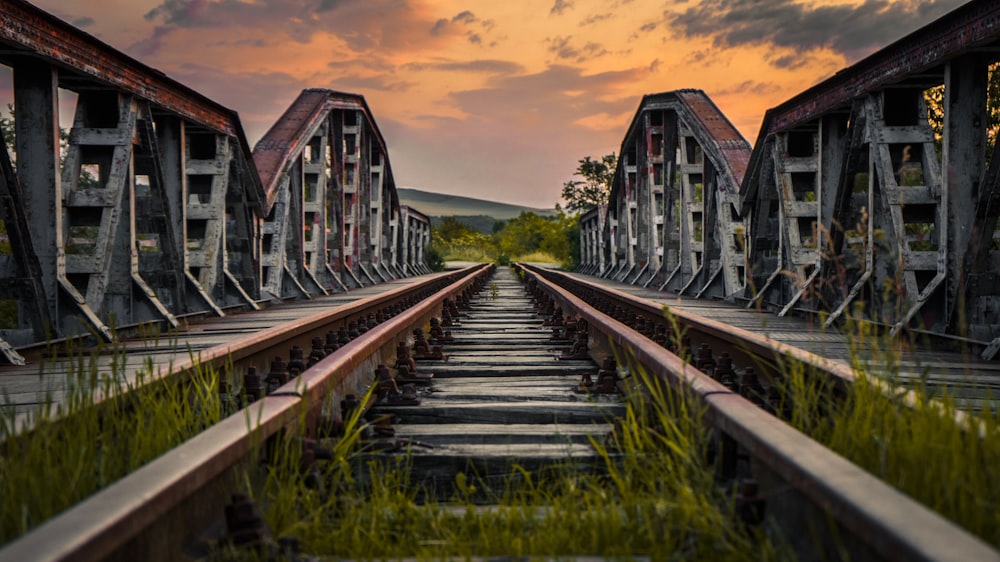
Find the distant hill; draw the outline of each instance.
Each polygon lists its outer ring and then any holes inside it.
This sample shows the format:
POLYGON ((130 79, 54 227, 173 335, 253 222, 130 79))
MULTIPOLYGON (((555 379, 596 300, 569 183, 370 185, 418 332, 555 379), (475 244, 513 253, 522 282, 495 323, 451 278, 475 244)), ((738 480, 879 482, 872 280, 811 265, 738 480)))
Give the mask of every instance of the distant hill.
POLYGON ((431 217, 445 217, 449 216, 464 217, 488 217, 498 220, 506 220, 517 217, 523 212, 530 212, 542 216, 551 216, 556 214, 555 209, 540 209, 495 202, 467 197, 433 193, 411 188, 397 188, 400 204, 409 206, 431 217))

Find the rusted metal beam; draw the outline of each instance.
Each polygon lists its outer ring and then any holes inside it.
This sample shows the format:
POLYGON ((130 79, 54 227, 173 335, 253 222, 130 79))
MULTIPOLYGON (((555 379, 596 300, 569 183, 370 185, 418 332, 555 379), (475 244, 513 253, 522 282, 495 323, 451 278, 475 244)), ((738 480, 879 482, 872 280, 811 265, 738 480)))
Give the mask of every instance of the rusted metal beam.
POLYGON ((178 82, 167 77, 163 72, 145 65, 65 22, 21 0, 0 0, 0 41, 52 62, 76 74, 81 74, 151 101, 192 121, 234 137, 242 133, 238 117, 235 112, 222 106, 178 82))
POLYGON ((915 74, 941 65, 961 55, 997 42, 1000 37, 1000 4, 992 0, 974 0, 910 34, 799 94, 767 112, 761 131, 762 136, 789 129, 800 123, 813 119, 836 108, 847 106, 855 99, 870 91, 885 87, 911 77, 915 74))

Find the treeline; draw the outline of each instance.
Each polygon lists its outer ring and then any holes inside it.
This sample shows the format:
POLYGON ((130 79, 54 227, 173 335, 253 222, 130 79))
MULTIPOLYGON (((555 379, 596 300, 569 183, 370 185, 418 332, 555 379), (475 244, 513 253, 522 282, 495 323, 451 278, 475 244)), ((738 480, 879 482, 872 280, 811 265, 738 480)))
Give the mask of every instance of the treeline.
POLYGON ((502 266, 514 261, 558 263, 565 268, 575 268, 578 262, 579 250, 579 225, 576 215, 569 215, 560 209, 556 216, 544 217, 526 211, 516 218, 495 223, 492 234, 481 233, 461 223, 454 217, 446 217, 432 232, 432 241, 428 253, 428 261, 432 268, 442 269, 445 261, 494 262, 502 266))

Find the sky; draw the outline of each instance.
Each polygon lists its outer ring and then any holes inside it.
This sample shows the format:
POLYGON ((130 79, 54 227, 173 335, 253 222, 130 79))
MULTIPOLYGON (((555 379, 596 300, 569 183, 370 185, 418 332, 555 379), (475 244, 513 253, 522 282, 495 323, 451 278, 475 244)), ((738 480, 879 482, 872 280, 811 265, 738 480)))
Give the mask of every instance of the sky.
POLYGON ((749 142, 753 143, 765 111, 845 67, 961 5, 963 0, 465 0, 36 0, 32 3, 239 113, 251 145, 256 143, 304 88, 325 88, 364 95, 386 140, 397 186, 549 209, 559 201, 563 183, 573 179, 579 159, 616 152, 643 95, 685 88, 703 89, 749 142))

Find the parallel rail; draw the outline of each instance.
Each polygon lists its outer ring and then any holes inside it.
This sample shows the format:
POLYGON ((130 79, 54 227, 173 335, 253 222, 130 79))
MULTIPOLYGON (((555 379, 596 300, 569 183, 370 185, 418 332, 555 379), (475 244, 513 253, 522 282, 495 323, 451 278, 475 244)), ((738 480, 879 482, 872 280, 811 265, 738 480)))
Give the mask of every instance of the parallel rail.
MULTIPOLYGON (((216 519, 229 494, 239 486, 232 478, 253 453, 255 443, 261 443, 303 419, 314 419, 326 404, 349 393, 362 393, 371 382, 375 366, 393 355, 397 342, 415 327, 425 327, 441 310, 442 299, 456 296, 490 271, 486 266, 464 270, 463 275, 424 300, 343 347, 284 386, 115 484, 0 550, 0 560, 45 560, 174 559, 183 554, 178 551, 216 519)), ((589 325, 592 358, 612 353, 611 346, 628 351, 644 369, 690 389, 707 408, 707 419, 714 427, 724 450, 733 443, 750 458, 750 468, 768 502, 767 517, 781 528, 801 557, 847 553, 854 560, 1000 560, 1000 554, 988 545, 805 436, 625 324, 603 314, 551 279, 559 275, 527 267, 524 274, 559 304, 566 315, 582 317, 589 325), (810 532, 809 524, 815 524, 823 537, 810 532)), ((777 349, 764 338, 744 344, 747 353, 790 352, 799 360, 808 360, 801 350, 777 349)), ((323 329, 312 316, 296 323, 296 330, 323 329)), ((246 350, 264 348, 267 336, 257 336, 246 343, 246 350)), ((615 303, 627 304, 620 294, 615 303)), ((840 372, 846 382, 849 373, 840 372)))
MULTIPOLYGON (((917 560, 1000 560, 1000 553, 977 538, 786 424, 625 324, 604 315, 560 284, 571 284, 569 278, 558 273, 525 266, 524 272, 562 306, 565 315, 577 315, 589 323, 592 342, 604 342, 631 353, 640 366, 674 384, 687 387, 708 407, 709 422, 728 439, 734 440, 751 458, 751 464, 769 505, 768 513, 787 533, 800 555, 816 557, 816 548, 805 522, 834 520, 837 528, 820 541, 828 553, 849 552, 852 559, 917 560)), ((752 334, 740 334, 738 345, 729 329, 700 320, 707 336, 727 341, 732 349, 741 349, 765 359, 787 356, 822 369, 846 383, 855 377, 846 367, 752 334)), ((618 293, 614 302, 628 306, 642 306, 618 293)), ((645 311, 662 316, 662 311, 645 311)))
MULTIPOLYGON (((444 298, 453 298, 488 273, 490 266, 477 266, 435 279, 438 290, 386 322, 380 324, 312 366, 295 379, 114 484, 49 521, 0 550, 0 561, 49 560, 177 560, 185 543, 177 538, 194 538, 217 517, 219 507, 235 488, 233 469, 246 461, 254 446, 297 422, 305 407, 307 418, 314 421, 328 399, 336 401, 351 393, 362 394, 371 381, 376 365, 394 356, 399 336, 439 315, 444 298)), ((288 325, 276 327, 224 349, 216 348, 202 354, 201 361, 232 361, 237 364, 273 355, 273 349, 311 338, 346 319, 413 295, 413 288, 365 299, 344 310, 335 310, 310 316, 288 325)), ((175 365, 175 371, 187 369, 194 365, 175 365)))

